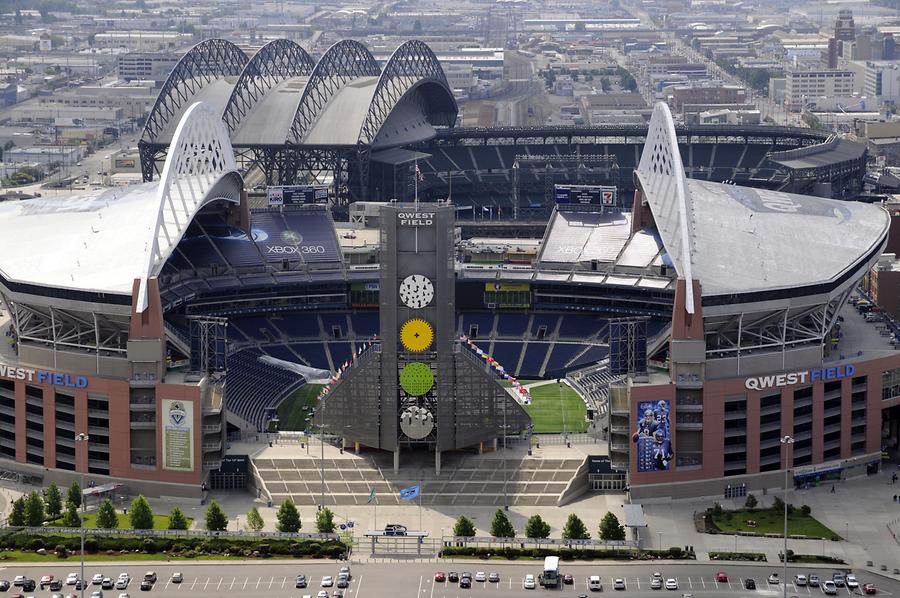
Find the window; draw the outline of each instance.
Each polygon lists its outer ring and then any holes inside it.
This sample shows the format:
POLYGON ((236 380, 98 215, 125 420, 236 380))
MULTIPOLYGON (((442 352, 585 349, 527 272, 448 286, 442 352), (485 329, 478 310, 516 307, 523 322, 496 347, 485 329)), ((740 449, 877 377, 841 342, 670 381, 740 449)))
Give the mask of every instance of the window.
POLYGON ((886 371, 883 373, 882 382, 882 400, 889 400, 900 397, 900 368, 894 368, 896 369, 886 371))

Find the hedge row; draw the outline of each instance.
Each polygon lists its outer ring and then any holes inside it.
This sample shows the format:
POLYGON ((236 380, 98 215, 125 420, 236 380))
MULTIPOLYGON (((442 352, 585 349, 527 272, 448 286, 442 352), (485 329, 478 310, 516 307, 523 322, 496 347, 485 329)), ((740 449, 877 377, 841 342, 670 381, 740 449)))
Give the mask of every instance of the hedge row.
MULTIPOLYGON (((129 552, 186 554, 276 556, 327 558, 341 558, 346 550, 346 546, 337 541, 282 539, 274 538, 263 540, 258 539, 189 537, 185 538, 153 537, 116 536, 92 536, 85 539, 85 553, 116 552, 129 552)), ((80 551, 80 537, 49 534, 38 536, 14 533, 0 537, 0 550, 35 550, 59 551, 60 546, 70 552, 80 551)))
POLYGON ((443 557, 462 556, 486 558, 491 557, 501 557, 511 560, 520 558, 529 559, 542 559, 548 556, 559 556, 563 561, 584 560, 647 560, 659 558, 682 559, 695 559, 695 554, 687 553, 679 547, 673 547, 664 551, 652 550, 648 551, 611 549, 607 550, 575 550, 567 548, 544 548, 526 549, 510 547, 493 548, 473 547, 459 547, 451 546, 443 548, 442 553, 443 557))

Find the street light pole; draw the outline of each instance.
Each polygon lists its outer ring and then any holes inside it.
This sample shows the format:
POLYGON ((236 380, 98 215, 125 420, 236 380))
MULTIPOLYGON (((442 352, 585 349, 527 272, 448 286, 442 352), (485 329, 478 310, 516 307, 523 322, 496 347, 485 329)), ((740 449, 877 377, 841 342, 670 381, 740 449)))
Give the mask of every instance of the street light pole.
MULTIPOLYGON (((80 543, 80 576, 81 582, 80 597, 84 598, 85 585, 84 576, 85 524, 85 520, 86 502, 84 490, 84 468, 81 469, 81 510, 80 543)), ((85 433, 80 433, 75 436, 76 445, 83 442, 86 445, 89 440, 89 435, 85 433)))
POLYGON ((789 483, 788 479, 790 464, 790 451, 795 441, 791 436, 786 435, 780 441, 785 447, 784 478, 784 536, 783 559, 783 577, 782 581, 783 591, 783 597, 787 598, 787 572, 788 556, 787 551, 788 529, 788 495, 789 483))

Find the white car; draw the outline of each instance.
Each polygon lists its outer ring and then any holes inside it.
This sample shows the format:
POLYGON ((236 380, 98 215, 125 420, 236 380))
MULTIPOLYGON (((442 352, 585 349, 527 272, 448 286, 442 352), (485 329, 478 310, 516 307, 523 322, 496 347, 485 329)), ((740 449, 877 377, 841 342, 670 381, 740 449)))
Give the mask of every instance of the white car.
POLYGON ((340 568, 339 573, 340 574, 346 574, 348 580, 352 578, 351 574, 350 569, 348 566, 344 566, 340 568))
POLYGON ((651 580, 650 585, 651 589, 656 590, 661 589, 663 585, 663 581, 662 579, 657 577, 653 577, 651 580))
POLYGON ((98 573, 93 576, 91 581, 92 585, 100 585, 102 582, 104 577, 103 574, 98 573))
POLYGON ((479 571, 475 573, 474 581, 479 582, 485 582, 486 580, 486 573, 482 571, 479 571))
POLYGON ((130 595, 127 593, 120 593, 118 596, 118 598, 130 598, 130 595))
POLYGON ((526 575, 524 581, 524 585, 523 583, 525 589, 535 589, 536 585, 534 575, 530 574, 526 575))
POLYGON ((616 578, 615 580, 614 578, 613 588, 616 590, 625 590, 626 588, 625 580, 621 578, 616 578))
POLYGON ((822 583, 822 589, 825 594, 830 595, 837 595, 837 587, 835 583, 831 580, 827 580, 822 583))
POLYGON ((115 589, 122 590, 127 589, 130 581, 129 577, 119 577, 115 583, 115 589))
POLYGON ((184 579, 183 573, 179 572, 174 572, 172 576, 171 581, 173 583, 182 583, 184 579))
POLYGON ((845 579, 845 583, 847 588, 851 589, 855 589, 859 587, 859 583, 856 577, 852 574, 848 574, 845 579))
POLYGON ((773 584, 778 584, 780 583, 780 579, 777 573, 773 573, 768 576, 768 583, 773 584))
POLYGON ((677 590, 678 588, 678 582, 676 578, 668 578, 665 582, 665 586, 667 590, 677 590))
POLYGON ((796 586, 806 586, 808 585, 808 581, 806 576, 802 574, 799 574, 795 576, 794 583, 796 586))
POLYGON ((79 579, 79 577, 77 573, 69 573, 66 579, 66 585, 76 585, 79 579))
POLYGON ((320 586, 321 587, 332 587, 334 583, 334 578, 331 576, 324 576, 321 581, 320 586))
POLYGON ((18 575, 14 577, 13 585, 16 586, 21 586, 23 585, 26 578, 24 575, 18 575))
POLYGON ((103 592, 98 590, 93 592, 92 591, 91 598, 103 598, 103 592))
POLYGON ((317 595, 317 598, 328 598, 328 592, 323 590, 320 590, 317 595))

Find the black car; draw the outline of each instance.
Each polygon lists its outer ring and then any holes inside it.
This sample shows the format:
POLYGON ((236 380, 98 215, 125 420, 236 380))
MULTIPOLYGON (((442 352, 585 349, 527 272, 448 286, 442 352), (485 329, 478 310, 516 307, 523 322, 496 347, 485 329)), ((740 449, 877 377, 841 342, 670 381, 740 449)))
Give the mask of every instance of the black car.
POLYGON ((569 585, 575 584, 574 583, 574 577, 570 574, 564 574, 563 579, 563 583, 569 585))
MULTIPOLYGON (((459 580, 459 576, 457 572, 452 571, 448 573, 448 581, 453 583, 457 583, 459 580)), ((8 586, 8 581, 7 583, 7 588, 8 586)))
POLYGON ((143 591, 148 591, 152 590, 154 584, 150 581, 145 579, 141 582, 140 586, 140 590, 143 591))
POLYGON ((308 583, 306 578, 305 575, 298 575, 296 578, 296 583, 295 587, 298 588, 306 588, 308 583))
POLYGON ((50 582, 48 587, 50 591, 56 592, 62 590, 63 585, 63 581, 60 579, 55 579, 50 582))
POLYGON ((10 586, 10 582, 7 580, 0 580, 0 592, 5 592, 9 590, 10 586))
POLYGON ((459 581, 459 586, 462 590, 463 589, 471 588, 472 583, 471 578, 467 577, 462 577, 459 581))
POLYGON ((23 591, 28 592, 35 591, 37 585, 34 579, 25 579, 21 587, 23 591))
POLYGON ((751 578, 748 578, 744 580, 744 585, 745 589, 751 590, 752 589, 756 589, 756 584, 755 580, 751 578))

